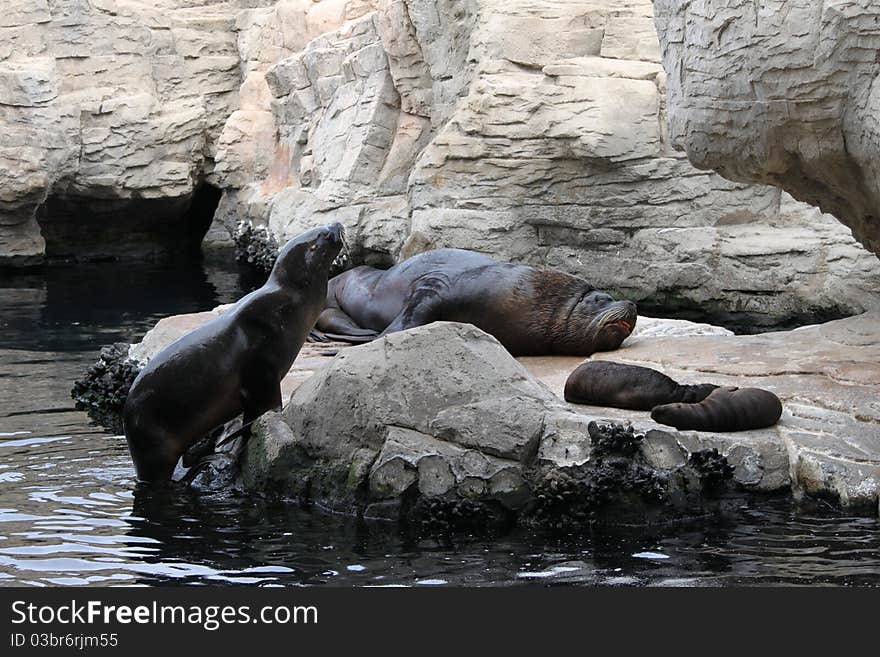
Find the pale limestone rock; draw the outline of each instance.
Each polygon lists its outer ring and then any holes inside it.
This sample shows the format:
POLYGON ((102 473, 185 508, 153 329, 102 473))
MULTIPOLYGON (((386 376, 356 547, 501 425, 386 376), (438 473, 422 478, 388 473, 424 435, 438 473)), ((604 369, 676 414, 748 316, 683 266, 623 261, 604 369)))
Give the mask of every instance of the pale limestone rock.
POLYGON ((778 184, 798 198, 830 212, 852 229, 857 239, 874 253, 880 253, 880 184, 878 112, 880 108, 876 76, 880 6, 871 0, 843 1, 783 0, 771 3, 757 3, 745 0, 708 0, 703 2, 655 1, 656 19, 669 80, 669 116, 673 140, 701 168, 712 168, 732 180, 778 184))
POLYGON ((239 57, 232 28, 240 2, 168 0, 146 3, 133 0, 94 0, 90 2, 47 2, 43 0, 15 0, 4 5, 0 25, 0 197, 0 262, 36 261, 47 248, 38 222, 69 221, 63 216, 46 216, 63 204, 59 199, 102 199, 108 208, 131 199, 153 199, 165 203, 142 215, 144 221, 164 222, 168 211, 177 222, 197 184, 211 174, 214 144, 236 101, 240 84, 239 57))
MULTIPOLYGON (((178 213, 203 180, 225 190, 209 239, 214 244, 229 241, 223 232, 244 220, 269 226, 281 240, 319 223, 342 220, 352 239, 354 261, 386 265, 425 249, 448 246, 476 249, 497 257, 566 270, 649 308, 704 313, 747 328, 858 312, 880 307, 880 276, 875 261, 835 221, 771 188, 732 183, 692 167, 673 147, 682 125, 676 114, 682 79, 662 71, 652 30, 653 4, 647 0, 539 0, 163 0, 151 4, 126 0, 80 3, 15 0, 0 24, 0 91, 14 103, 0 105, 0 252, 23 261, 44 251, 36 212, 55 196, 69 193, 79 198, 168 200, 178 213), (671 113, 666 108, 667 83, 674 101, 671 113), (65 57, 87 47, 88 57, 65 57)), ((833 31, 860 21, 857 2, 825 26, 833 31)), ((739 33, 734 21, 725 27, 722 46, 739 33)), ((768 68, 762 84, 785 87, 768 68)), ((725 77, 731 88, 743 87, 739 73, 725 77)), ((687 84, 715 84, 693 72, 687 84)))
POLYGON ((50 102, 58 96, 58 81, 55 69, 54 59, 46 58, 33 59, 26 63, 11 61, 0 67, 0 97, 5 105, 28 107, 39 106, 50 102))
MULTIPOLYGON (((359 5, 344 21, 336 3, 323 7, 334 29, 298 44, 297 49, 270 62, 269 45, 241 48, 248 67, 265 72, 278 141, 273 149, 244 144, 247 134, 234 136, 242 144, 219 153, 217 169, 230 172, 219 219, 233 226, 244 218, 266 225, 283 240, 318 223, 342 220, 352 237, 356 261, 385 265, 427 249, 447 246, 475 249, 500 258, 559 268, 584 277, 596 285, 641 302, 646 308, 700 312, 748 329, 783 322, 801 322, 880 307, 880 275, 872 258, 831 218, 809 210, 774 188, 739 185, 695 169, 674 148, 666 129, 666 75, 659 61, 659 43, 653 32, 653 5, 646 0, 573 2, 382 0, 359 5), (250 180, 234 171, 263 171, 268 160, 272 163, 266 176, 250 180), (255 166, 242 152, 262 158, 255 166)), ((240 44, 278 43, 286 27, 279 7, 256 10, 250 28, 240 21, 240 44)))

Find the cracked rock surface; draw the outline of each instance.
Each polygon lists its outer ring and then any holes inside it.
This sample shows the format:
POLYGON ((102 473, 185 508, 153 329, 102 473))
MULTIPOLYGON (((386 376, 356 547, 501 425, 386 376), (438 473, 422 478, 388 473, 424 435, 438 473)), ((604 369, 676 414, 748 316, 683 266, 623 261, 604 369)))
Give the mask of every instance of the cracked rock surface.
POLYGON ((92 0, 88 2, 63 2, 51 0, 14 0, 3 4, 0 32, 0 264, 38 263, 46 251, 46 229, 56 221, 86 224, 97 211, 108 226, 123 220, 136 203, 153 203, 127 230, 126 240, 135 236, 160 214, 164 220, 180 222, 197 185, 211 172, 217 141, 227 117, 238 102, 238 90, 241 83, 234 16, 244 3, 206 0, 92 0), (58 200, 76 202, 82 216, 67 217, 56 209, 58 200))
MULTIPOLYGON (((733 433, 673 431, 678 442, 690 450, 716 448, 736 467, 734 478, 744 486, 767 491, 789 489, 796 496, 809 495, 827 498, 844 506, 858 507, 877 513, 880 480, 880 314, 872 313, 785 332, 769 333, 755 336, 669 335, 633 335, 619 351, 593 355, 597 358, 655 367, 682 383, 706 383, 770 389, 783 401, 783 416, 778 424, 768 429, 733 433)), ((576 359, 521 359, 527 367, 561 396, 567 374, 580 362, 576 359)), ((646 414, 614 409, 581 406, 582 412, 617 422, 632 421, 638 429, 670 432, 670 428, 654 424, 646 414)))
MULTIPOLYGON (((427 248, 449 246, 475 249, 502 259, 560 268, 649 308, 692 310, 742 327, 810 322, 880 307, 880 277, 876 259, 859 246, 839 222, 771 187, 735 183, 691 165, 667 132, 667 86, 673 92, 672 125, 678 125, 676 79, 663 71, 650 0, 189 0, 60 2, 16 0, 0 20, 0 263, 39 262, 50 242, 50 257, 83 251, 137 253, 152 248, 149 237, 159 231, 167 248, 186 242, 182 216, 207 182, 223 192, 205 246, 231 245, 230 235, 242 223, 268 227, 279 242, 315 224, 340 220, 347 226, 354 263, 387 264, 427 248)), ((732 23, 723 38, 736 34, 732 23)))
POLYGON ((506 0, 376 0, 372 2, 327 0, 304 7, 303 2, 283 2, 250 12, 241 24, 240 43, 256 44, 242 53, 246 79, 240 91, 242 107, 227 120, 218 148, 216 176, 225 193, 216 218, 232 228, 242 219, 267 226, 282 241, 317 223, 340 221, 346 225, 356 263, 387 265, 430 247, 473 248, 501 259, 554 267, 585 277, 598 287, 640 302, 645 307, 695 309, 740 326, 811 322, 880 307, 880 274, 873 259, 837 221, 771 187, 739 184, 694 167, 674 147, 666 128, 666 74, 663 70, 650 0, 506 0), (285 39, 294 16, 304 16, 306 39, 285 39), (313 13, 335 18, 316 27, 313 13))

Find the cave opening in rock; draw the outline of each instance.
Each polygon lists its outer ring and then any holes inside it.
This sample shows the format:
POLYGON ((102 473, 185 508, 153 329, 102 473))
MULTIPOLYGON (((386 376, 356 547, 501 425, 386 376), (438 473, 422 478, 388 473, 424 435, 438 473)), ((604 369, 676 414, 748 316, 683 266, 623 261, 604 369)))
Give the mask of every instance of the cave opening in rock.
POLYGON ((159 260, 197 255, 202 241, 212 222, 223 191, 212 185, 203 182, 189 195, 171 198, 104 198, 67 193, 51 194, 37 211, 37 220, 46 243, 46 257, 51 261, 83 261, 127 259, 159 260))
POLYGON ((738 335, 751 335, 769 332, 788 330, 850 317, 862 313, 864 309, 844 307, 840 305, 826 305, 822 306, 805 304, 798 310, 763 313, 733 310, 717 304, 698 303, 677 298, 673 300, 659 295, 651 299, 638 300, 639 313, 652 317, 667 319, 676 319, 709 324, 727 329, 738 335))

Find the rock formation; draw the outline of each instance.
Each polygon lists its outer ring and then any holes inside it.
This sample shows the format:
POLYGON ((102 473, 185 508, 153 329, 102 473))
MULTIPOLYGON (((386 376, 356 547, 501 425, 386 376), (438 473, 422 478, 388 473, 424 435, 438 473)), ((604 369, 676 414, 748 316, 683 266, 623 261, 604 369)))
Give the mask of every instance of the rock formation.
MULTIPOLYGON (((699 312, 741 326, 807 321, 874 308, 880 304, 880 275, 874 262, 834 219, 798 203, 776 189, 735 184, 694 168, 674 149, 666 132, 665 85, 649 1, 527 2, 382 0, 341 3, 335 17, 350 19, 285 56, 249 54, 240 110, 225 126, 217 159, 217 181, 225 191, 217 219, 231 228, 243 219, 266 225, 282 239, 318 222, 340 220, 348 226, 359 262, 386 264, 424 249, 445 246, 473 248, 501 258, 554 266, 586 277, 601 288, 641 301, 646 308, 699 312)), ((252 12, 262 17, 242 31, 240 41, 259 40, 287 30, 282 4, 252 12)))
MULTIPOLYGON (((649 413, 567 404, 563 400, 564 382, 582 359, 570 357, 511 358, 493 338, 468 325, 436 323, 358 347, 346 348, 334 359, 321 354, 326 345, 307 343, 282 384, 285 412, 266 415, 250 445, 243 478, 246 489, 315 501, 347 512, 391 516, 407 511, 416 497, 479 500, 517 512, 533 508, 542 487, 559 474, 563 488, 586 478, 608 482, 605 470, 593 471, 596 441, 589 431, 590 423, 631 425, 641 436, 636 462, 626 464, 624 475, 650 492, 652 478, 643 466, 660 472, 673 487, 694 476, 713 486, 730 465, 740 494, 784 493, 800 499, 822 499, 838 507, 873 515, 879 513, 880 467, 880 316, 875 313, 791 331, 739 337, 722 328, 678 320, 640 319, 635 331, 619 350, 592 356, 656 368, 682 382, 768 388, 783 400, 784 413, 776 427, 733 433, 680 431, 652 422, 649 413), (701 463, 705 472, 692 472, 701 463)), ((163 319, 128 354, 141 363, 189 330, 225 311, 222 306, 214 311, 163 319)), ((670 496, 662 513, 673 513, 705 503, 704 497, 670 496)))
POLYGON ((488 518, 556 519, 565 515, 589 521, 589 514, 610 505, 618 512, 639 514, 655 504, 692 512, 704 503, 698 473, 688 467, 688 452, 659 433, 648 440, 631 429, 602 427, 570 409, 493 338, 468 324, 437 323, 384 337, 374 343, 347 349, 297 389, 281 416, 269 415, 249 444, 243 467, 244 488, 309 501, 341 512, 372 517, 454 525, 463 505, 488 518), (555 497, 560 484, 569 488, 560 505, 555 497))
POLYGON ((166 248, 199 235, 223 190, 206 245, 224 244, 241 221, 269 227, 279 241, 317 223, 340 219, 348 228, 356 261, 379 265, 437 245, 471 248, 502 258, 562 268, 647 308, 692 312, 747 327, 826 318, 880 307, 880 276, 875 261, 836 222, 774 188, 736 183, 692 167, 667 133, 666 84, 649 0, 507 0, 166 0, 16 1, 0 23, 0 261, 38 258, 46 238, 51 256, 100 250, 147 253, 157 233, 166 248))
POLYGON ((123 248, 130 252, 148 252, 157 232, 170 241, 184 241, 188 229, 182 224, 197 187, 210 173, 218 135, 236 103, 241 80, 234 25, 239 3, 192 0, 159 0, 149 3, 132 0, 91 0, 83 3, 54 0, 16 0, 4 4, 0 25, 0 262, 39 261, 48 246, 53 255, 123 248))
POLYGON ((684 149, 694 165, 715 170, 731 180, 776 184, 800 199, 833 214, 853 230, 854 237, 876 254, 880 254, 880 125, 880 96, 877 92, 880 6, 871 0, 843 1, 784 0, 770 3, 757 3, 745 0, 710 0, 702 2, 655 0, 656 22, 664 53, 672 143, 684 149))
MULTIPOLYGON (((824 499, 846 508, 877 514, 880 488, 880 409, 875 402, 880 384, 878 317, 874 314, 794 331, 753 336, 713 335, 697 326, 651 322, 653 330, 630 338, 621 350, 596 356, 657 367, 680 381, 769 388, 783 400, 785 412, 779 424, 767 429, 734 433, 679 431, 652 422, 648 413, 565 404, 561 402, 564 380, 581 359, 562 357, 512 359, 492 338, 470 326, 439 323, 397 334, 345 351, 297 389, 281 417, 273 418, 249 450, 244 483, 253 490, 269 490, 312 499, 335 508, 371 513, 363 506, 392 499, 394 509, 410 494, 492 500, 514 509, 527 507, 538 481, 529 468, 563 469, 581 466, 595 457, 596 439, 589 436, 588 422, 631 424, 646 437, 638 448, 641 463, 668 475, 698 452, 715 449, 733 468, 733 479, 743 492, 781 492, 824 499)), ((718 461, 705 453, 695 461, 718 461)))

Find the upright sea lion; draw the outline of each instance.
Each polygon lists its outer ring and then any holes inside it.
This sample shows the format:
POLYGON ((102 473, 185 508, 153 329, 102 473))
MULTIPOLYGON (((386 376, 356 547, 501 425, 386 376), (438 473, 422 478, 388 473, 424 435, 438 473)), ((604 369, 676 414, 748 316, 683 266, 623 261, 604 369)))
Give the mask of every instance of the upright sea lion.
POLYGON ((700 403, 672 403, 658 406, 652 410, 651 416, 656 422, 684 430, 712 431, 729 432, 764 428, 774 425, 782 415, 782 405, 778 397, 770 391, 754 388, 719 387, 713 391, 700 403))
POLYGON ((414 256, 385 271, 361 265, 330 280, 325 308, 315 327, 331 338, 357 342, 369 341, 377 336, 439 321, 469 323, 494 336, 514 356, 560 354, 587 356, 595 352, 616 349, 633 330, 637 316, 636 304, 630 301, 615 301, 607 294, 597 291, 585 280, 562 272, 509 263, 501 263, 479 253, 457 249, 439 249, 414 256))
POLYGON ((313 229, 289 241, 280 252, 265 284, 240 300, 228 312, 181 337, 150 360, 132 384, 123 412, 124 429, 138 478, 146 482, 166 481, 170 478, 179 457, 195 442, 217 427, 243 413, 245 426, 265 411, 282 406, 280 382, 288 371, 323 308, 327 292, 328 270, 343 245, 343 227, 337 224, 313 229))
POLYGON ((650 368, 608 361, 590 361, 580 364, 569 376, 564 387, 564 398, 571 403, 613 407, 634 410, 649 411, 658 405, 678 402, 687 403, 700 402, 719 386, 709 384, 682 385, 660 372, 650 368))

